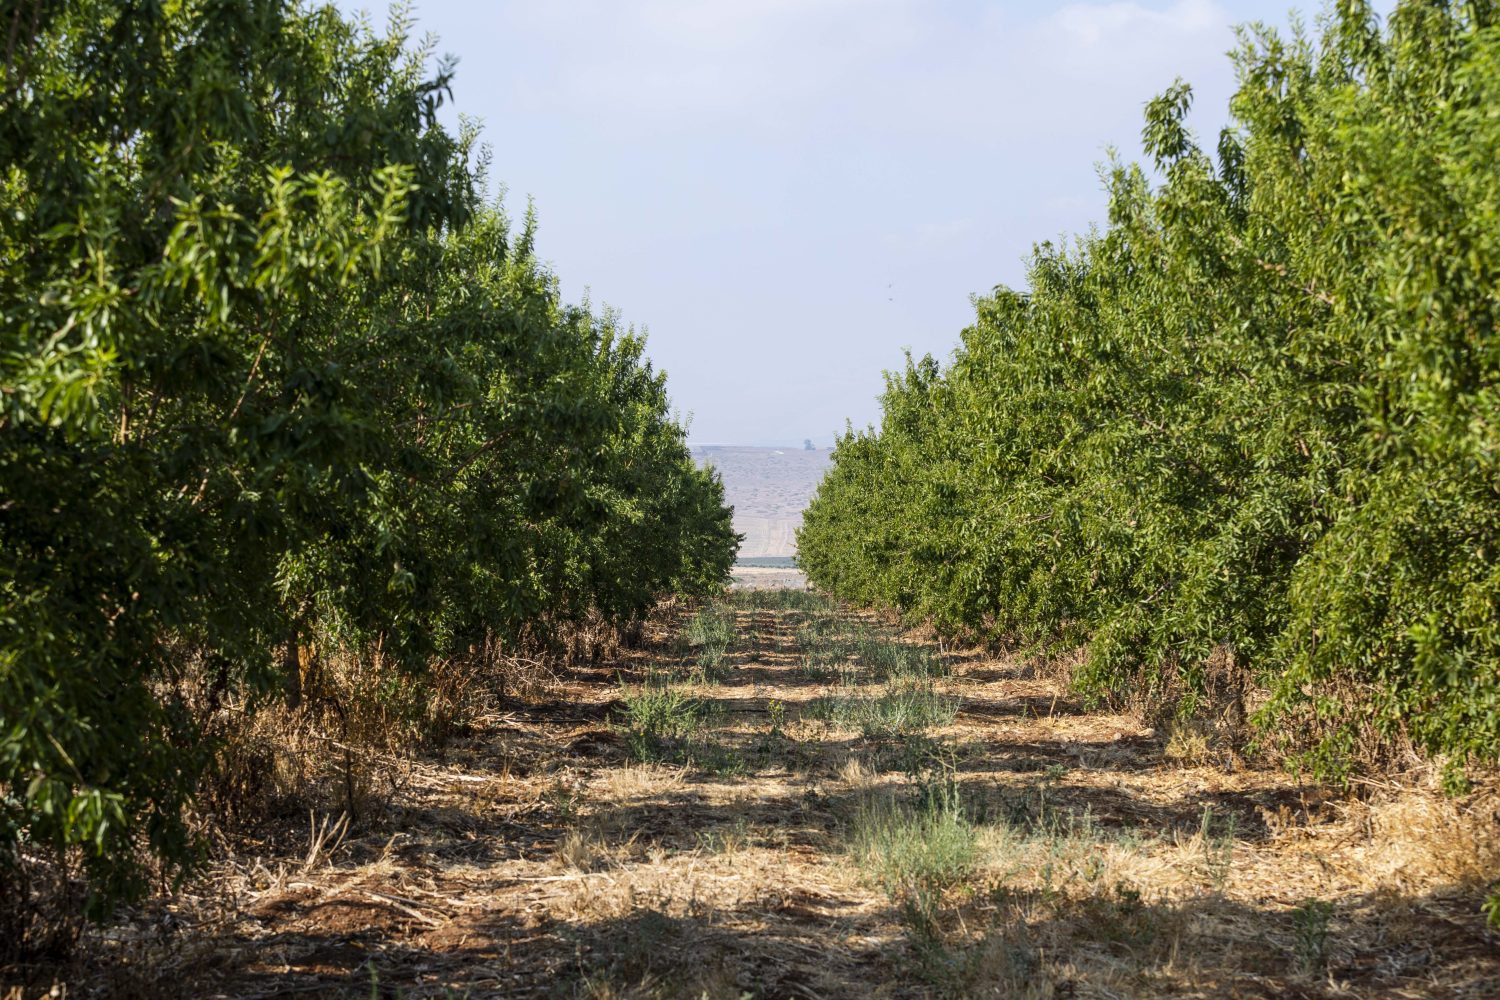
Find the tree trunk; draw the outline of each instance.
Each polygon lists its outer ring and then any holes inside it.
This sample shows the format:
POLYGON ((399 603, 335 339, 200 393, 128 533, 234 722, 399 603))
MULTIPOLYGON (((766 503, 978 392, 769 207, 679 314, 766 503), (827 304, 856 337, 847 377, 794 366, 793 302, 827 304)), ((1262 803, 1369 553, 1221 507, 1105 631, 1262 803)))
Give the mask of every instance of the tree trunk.
POLYGON ((301 661, 299 646, 299 628, 294 623, 289 629, 283 656, 284 688, 288 710, 296 711, 300 708, 303 699, 301 661))

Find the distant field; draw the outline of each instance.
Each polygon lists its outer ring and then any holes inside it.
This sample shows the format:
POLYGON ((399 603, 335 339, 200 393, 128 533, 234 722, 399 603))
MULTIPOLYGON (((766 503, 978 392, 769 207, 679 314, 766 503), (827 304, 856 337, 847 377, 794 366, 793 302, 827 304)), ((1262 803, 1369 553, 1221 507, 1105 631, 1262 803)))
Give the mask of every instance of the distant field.
POLYGON ((694 449, 699 462, 717 468, 724 480, 728 502, 734 507, 734 529, 745 536, 739 554, 740 565, 776 565, 750 561, 771 558, 789 559, 796 554, 795 531, 801 523, 802 513, 828 466, 831 452, 826 449, 810 450, 728 446, 707 446, 694 449))

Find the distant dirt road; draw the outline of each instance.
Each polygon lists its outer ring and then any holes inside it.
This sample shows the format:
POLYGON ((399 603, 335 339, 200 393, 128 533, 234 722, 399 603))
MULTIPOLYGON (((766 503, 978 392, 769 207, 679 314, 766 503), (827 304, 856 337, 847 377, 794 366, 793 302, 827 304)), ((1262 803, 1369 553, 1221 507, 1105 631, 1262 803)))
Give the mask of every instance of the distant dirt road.
POLYGON ((806 590, 808 585, 805 574, 800 570, 793 568, 756 567, 736 566, 733 571, 734 589, 741 590, 806 590))

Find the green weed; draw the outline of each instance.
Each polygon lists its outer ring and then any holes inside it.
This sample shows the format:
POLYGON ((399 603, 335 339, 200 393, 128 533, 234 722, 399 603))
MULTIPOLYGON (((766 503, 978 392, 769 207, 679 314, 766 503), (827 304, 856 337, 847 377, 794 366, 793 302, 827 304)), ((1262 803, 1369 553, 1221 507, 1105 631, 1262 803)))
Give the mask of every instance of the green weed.
POLYGON ((746 765, 741 753, 708 738, 706 731, 720 716, 720 710, 710 702, 688 696, 679 688, 647 686, 621 695, 625 715, 619 724, 624 733, 627 747, 634 759, 643 762, 686 764, 705 772, 721 776, 745 773, 746 765))
POLYGON ((1293 954, 1299 971, 1307 975, 1314 975, 1320 972, 1326 964, 1327 941, 1333 905, 1327 901, 1310 898, 1304 901, 1292 914, 1293 932, 1293 954))
POLYGON ((960 699, 938 693, 930 682, 907 682, 887 684, 884 694, 873 696, 850 692, 816 699, 810 702, 806 710, 807 716, 845 727, 859 729, 866 738, 882 738, 903 736, 950 724, 956 719, 960 699))
POLYGON ((1237 818, 1231 811, 1223 822, 1216 824, 1211 806, 1205 806, 1201 824, 1200 835, 1204 852, 1204 867, 1210 883, 1216 891, 1224 891, 1232 871, 1233 855, 1237 825, 1237 818))
POLYGON ((865 635, 856 640, 855 653, 861 665, 875 677, 882 679, 928 679, 947 676, 949 672, 947 663, 928 647, 899 642, 885 637, 865 635))
POLYGON ((769 728, 772 734, 779 735, 783 733, 786 716, 786 703, 779 699, 770 699, 767 704, 769 728))
POLYGON ((902 803, 887 797, 870 797, 860 804, 849 829, 848 852, 869 879, 900 907, 901 917, 920 952, 942 946, 941 912, 944 893, 973 875, 979 859, 977 830, 966 815, 956 783, 949 780, 933 788, 920 789, 915 803, 902 803))
POLYGON ((625 731, 627 745, 635 759, 645 762, 663 760, 674 745, 688 739, 704 725, 708 712, 704 702, 687 696, 674 687, 645 686, 635 691, 624 693, 621 699, 625 713, 622 726, 625 731))
POLYGON ((732 608, 724 604, 713 604, 700 609, 690 620, 684 632, 688 652, 692 655, 701 680, 711 683, 719 679, 725 659, 736 645, 736 615, 732 608))

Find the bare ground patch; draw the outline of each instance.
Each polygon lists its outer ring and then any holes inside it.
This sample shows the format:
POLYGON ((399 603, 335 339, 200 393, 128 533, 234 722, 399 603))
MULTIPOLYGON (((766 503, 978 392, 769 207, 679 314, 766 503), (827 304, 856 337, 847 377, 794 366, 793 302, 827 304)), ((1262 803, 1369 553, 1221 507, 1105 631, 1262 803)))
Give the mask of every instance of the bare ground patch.
POLYGON ((321 815, 274 838, 230 844, 209 876, 89 939, 85 963, 62 983, 70 996, 210 996, 805 997, 1014 996, 1480 997, 1500 995, 1500 948, 1477 912, 1485 883, 1500 869, 1500 794, 1493 782, 1458 800, 1418 787, 1361 788, 1357 796, 1246 765, 1232 755, 1190 754, 1128 716, 1093 713, 1019 663, 942 650, 806 595, 738 593, 727 611, 681 611, 638 652, 570 674, 494 713, 439 757, 392 762, 401 773, 385 803, 347 826, 321 815))

